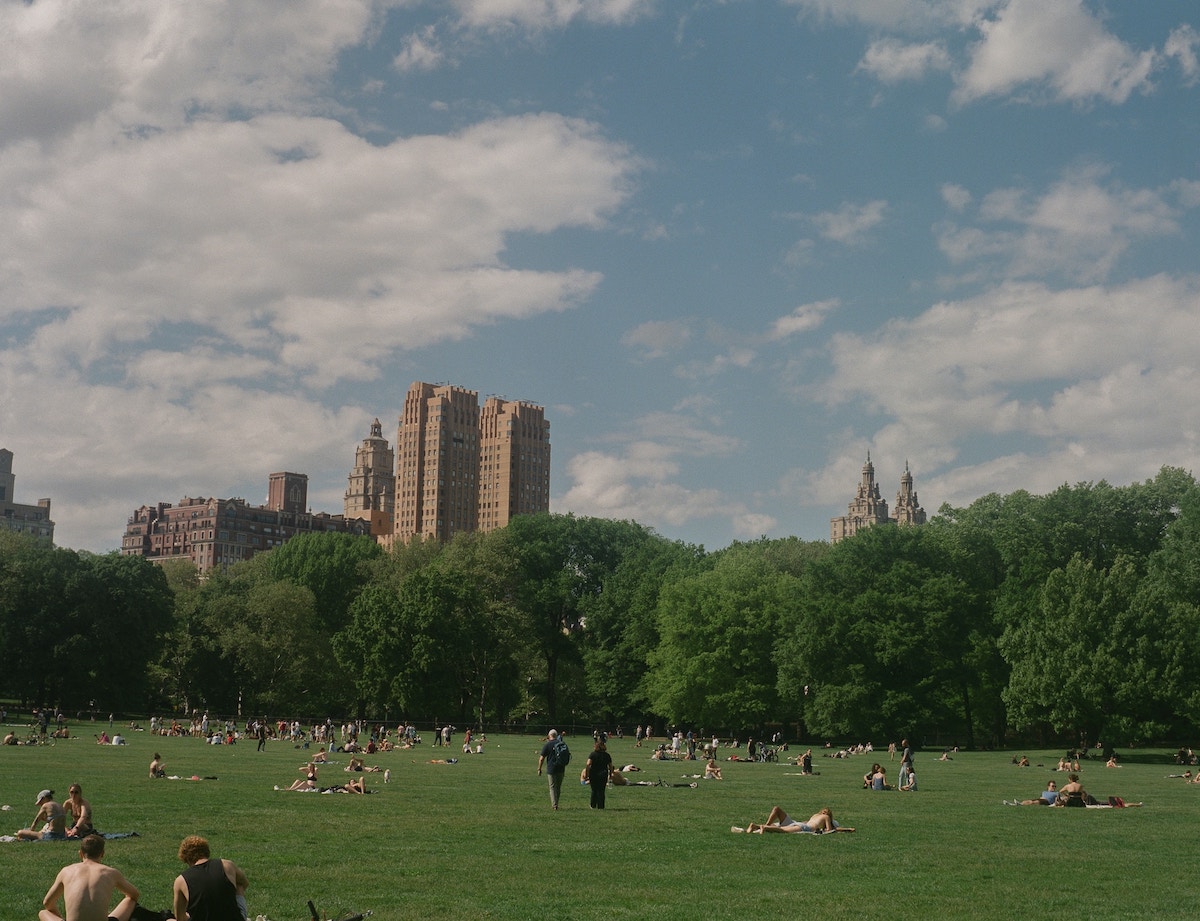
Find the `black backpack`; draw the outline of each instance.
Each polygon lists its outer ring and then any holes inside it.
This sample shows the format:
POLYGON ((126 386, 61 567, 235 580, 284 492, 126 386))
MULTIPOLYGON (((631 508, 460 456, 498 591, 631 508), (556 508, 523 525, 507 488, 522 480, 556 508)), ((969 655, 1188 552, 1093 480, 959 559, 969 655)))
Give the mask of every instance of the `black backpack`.
POLYGON ((554 744, 551 749, 549 757, 551 771, 556 772, 565 769, 570 762, 571 755, 568 746, 560 737, 554 744))

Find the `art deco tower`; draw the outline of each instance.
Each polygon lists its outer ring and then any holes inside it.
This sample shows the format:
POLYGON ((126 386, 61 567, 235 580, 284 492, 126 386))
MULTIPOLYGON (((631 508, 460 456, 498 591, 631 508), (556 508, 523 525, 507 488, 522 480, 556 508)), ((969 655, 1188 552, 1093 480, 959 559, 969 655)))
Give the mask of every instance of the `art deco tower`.
POLYGON ((371 533, 376 536, 391 535, 394 528, 393 514, 396 482, 393 451, 387 440, 382 437, 382 425, 377 417, 372 424, 369 436, 363 440, 356 450, 355 463, 349 477, 344 499, 344 517, 371 521, 371 533))
POLYGON ((447 540, 459 531, 477 530, 480 419, 477 392, 453 386, 414 382, 408 390, 396 440, 395 539, 406 542, 416 535, 447 540))
POLYGON ((480 423, 481 437, 479 488, 479 528, 485 531, 505 527, 515 515, 548 511, 550 466, 549 423, 545 420, 543 407, 527 402, 512 402, 491 396, 484 405, 480 423))

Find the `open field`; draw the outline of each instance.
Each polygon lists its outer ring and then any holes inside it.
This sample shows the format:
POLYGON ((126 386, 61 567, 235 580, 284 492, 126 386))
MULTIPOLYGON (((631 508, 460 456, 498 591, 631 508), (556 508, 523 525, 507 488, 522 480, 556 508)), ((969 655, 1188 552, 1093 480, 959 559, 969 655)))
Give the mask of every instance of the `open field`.
MULTIPOLYGON (((610 788, 605 812, 592 812, 578 777, 591 740, 574 737, 562 810, 551 812, 544 780, 535 776, 539 739, 493 735, 483 756, 461 756, 455 765, 428 764, 449 750, 424 746, 367 759, 393 771, 390 785, 378 774, 365 775, 371 796, 276 793, 298 776, 306 753, 280 741, 257 754, 253 742, 224 747, 134 732, 126 748, 94 746, 88 737, 46 746, 0 748, 0 803, 13 806, 0 817, 0 833, 10 834, 33 818, 36 791, 49 786, 61 802, 71 781, 80 782, 102 832, 138 831, 139 837, 109 841, 107 859, 130 877, 151 909, 168 908, 178 843, 185 834, 205 834, 217 855, 235 859, 249 874, 251 917, 303 921, 308 898, 329 913, 371 909, 376 919, 695 918, 713 919, 785 916, 888 919, 1191 918, 1200 904, 1194 845, 1200 821, 1200 787, 1165 777, 1180 770, 1165 750, 1130 751, 1121 770, 1085 761, 1081 779, 1091 793, 1145 802, 1144 809, 1083 810, 1003 807, 1001 800, 1032 797, 1042 790, 1059 752, 1028 752, 1034 768, 1011 765, 1012 753, 962 753, 942 764, 930 752, 917 752, 920 793, 861 791, 860 776, 882 752, 839 761, 815 757, 816 777, 801 777, 793 765, 722 763, 725 781, 700 781, 697 788, 610 788), (858 827, 856 835, 734 835, 729 825, 762 820, 773 803, 804 817, 828 804, 841 822, 858 827), (145 771, 155 750, 163 754, 169 774, 217 779, 151 781, 145 771)), ((0 843, 0 921, 32 920, 58 867, 77 858, 70 843, 0 843)), ((645 769, 639 778, 681 782, 699 763, 649 761, 649 749, 615 739, 609 747, 618 765, 632 761, 645 769)), ((347 777, 333 764, 321 772, 322 785, 347 777)))

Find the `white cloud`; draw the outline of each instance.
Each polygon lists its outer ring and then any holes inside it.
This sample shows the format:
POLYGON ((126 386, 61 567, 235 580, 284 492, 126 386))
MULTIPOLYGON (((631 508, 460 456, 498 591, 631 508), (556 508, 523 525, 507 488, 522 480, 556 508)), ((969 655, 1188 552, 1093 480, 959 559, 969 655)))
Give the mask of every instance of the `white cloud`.
POLYGON ((1194 85, 1200 76, 1200 61, 1198 61, 1198 48, 1200 48, 1200 33, 1189 25, 1183 25, 1172 31, 1164 46, 1163 52, 1164 56, 1175 59, 1183 74, 1187 85, 1194 85))
POLYGON ((1117 286, 1055 289, 1039 284, 1007 284, 971 300, 936 304, 914 320, 894 320, 872 336, 841 335, 833 338, 834 373, 823 389, 831 403, 858 402, 889 418, 877 437, 948 462, 992 439, 1013 436, 1030 450, 1003 452, 971 478, 958 471, 958 485, 931 482, 923 491, 942 500, 968 501, 984 493, 1103 478, 1122 483, 1151 476, 1163 463, 1193 467, 1200 444, 1200 404, 1195 399, 1195 324, 1200 311, 1200 278, 1157 276, 1117 286), (1021 466, 1024 454, 1038 455, 1036 466, 1021 466))
MULTIPOLYGON (((1090 166, 1069 171, 1062 179, 1040 194, 1019 187, 1001 188, 986 194, 979 203, 977 216, 982 227, 964 227, 952 222, 939 227, 939 248, 955 263, 998 257, 1008 260, 1004 270, 1012 276, 1027 277, 1056 273, 1085 282, 1107 278, 1120 257, 1135 240, 1179 233, 1182 211, 1198 205, 1191 182, 1174 182, 1161 189, 1129 188, 1109 178, 1104 167, 1090 166)), ((965 190, 952 186, 943 188, 943 198, 955 211, 964 212, 972 197, 965 190)))
POLYGON ((567 472, 572 484, 554 505, 554 510, 619 519, 634 519, 663 531, 704 520, 719 519, 739 538, 754 538, 773 529, 775 518, 748 507, 715 488, 685 486, 683 461, 701 457, 728 456, 742 448, 737 439, 702 428, 691 415, 680 413, 653 413, 639 419, 615 450, 580 452, 567 462, 567 472))
POLYGON ((18 137, 45 139, 62 135, 101 116, 126 129, 166 129, 198 115, 311 110, 342 49, 356 44, 387 2, 366 0, 262 0, 251 5, 232 0, 182 4, 137 0, 116 4, 76 0, 42 0, 35 4, 6 3, 0 6, 0 34, 6 38, 0 61, 0 129, 5 144, 18 137))
POLYGON ((971 202, 972 198, 971 193, 966 189, 959 185, 947 183, 942 186, 941 191, 941 195, 946 204, 954 211, 961 211, 971 202))
POLYGON ((464 24, 474 28, 490 28, 515 25, 527 29, 561 28, 576 20, 582 20, 605 24, 621 24, 630 22, 650 12, 655 6, 654 0, 450 0, 464 24))
POLYGON ((875 200, 864 204, 845 203, 836 211, 823 212, 812 216, 811 221, 818 229, 823 238, 847 245, 859 245, 865 240, 867 233, 884 221, 887 209, 887 201, 875 200))
POLYGON ((858 22, 871 27, 908 31, 925 31, 932 27, 965 24, 987 9, 996 5, 999 0, 783 0, 788 5, 799 8, 802 14, 839 22, 858 22))
POLYGON ((668 321, 647 321, 628 331, 621 339, 621 345, 638 350, 643 360, 660 358, 685 346, 691 338, 690 324, 685 320, 672 320, 668 321))
POLYGON ((1011 0, 991 18, 980 18, 976 25, 982 39, 971 47, 969 64, 961 74, 953 98, 962 105, 987 96, 1006 95, 1022 87, 1044 88, 1053 100, 1081 102, 1099 99, 1122 104, 1132 93, 1148 91, 1156 57, 1154 50, 1136 50, 1107 31, 1101 22, 1085 8, 1081 0, 1011 0))
POLYGON ((9 149, 0 159, 0 184, 19 191, 0 199, 0 302, 12 313, 46 304, 67 305, 73 313, 59 324, 58 345, 88 361, 112 340, 145 337, 165 321, 196 323, 242 349, 269 349, 294 370, 314 374, 320 381, 369 377, 382 354, 468 334, 478 324, 567 307, 589 293, 599 278, 593 273, 520 271, 502 264, 505 234, 519 231, 545 233, 562 226, 597 226, 622 200, 633 163, 623 149, 600 138, 593 126, 550 114, 486 121, 452 136, 401 139, 384 146, 370 144, 330 120, 270 115, 232 123, 199 122, 145 139, 113 139, 97 152, 93 131, 49 158, 34 148, 9 149), (358 342, 337 334, 348 327, 362 332, 358 342))
POLYGON ((393 60, 393 66, 399 71, 428 71, 437 68, 444 61, 445 56, 433 26, 428 26, 420 32, 409 35, 404 41, 400 52, 393 60))
POLYGON ((932 71, 948 71, 953 63, 945 47, 937 42, 914 44, 904 43, 894 39, 886 38, 871 42, 857 68, 870 74, 884 83, 895 83, 907 80, 919 80, 932 71))
POLYGON ((781 340, 796 334, 811 331, 820 327, 824 321, 826 314, 840 306, 838 298, 800 305, 787 315, 776 320, 769 329, 768 338, 772 340, 781 340))

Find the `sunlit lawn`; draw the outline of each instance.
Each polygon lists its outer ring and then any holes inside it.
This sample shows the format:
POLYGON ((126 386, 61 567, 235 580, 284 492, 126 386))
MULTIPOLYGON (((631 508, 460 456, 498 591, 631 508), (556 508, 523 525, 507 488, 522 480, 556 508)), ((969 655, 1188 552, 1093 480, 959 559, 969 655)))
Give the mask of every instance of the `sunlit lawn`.
MULTIPOLYGON (((1200 813, 1200 788, 1165 776, 1179 771, 1165 751, 1129 752, 1121 770, 1085 761, 1082 781, 1093 794, 1146 802, 1144 809, 1071 810, 1003 807, 1000 800, 1035 796, 1043 787, 1059 751, 1027 752, 1037 768, 1011 765, 1012 753, 963 753, 942 764, 929 752, 918 752, 919 794, 861 791, 860 776, 882 752, 841 761, 816 757, 817 777, 802 777, 795 766, 723 763, 725 779, 686 787, 611 788, 605 812, 592 812, 578 775, 591 740, 570 738, 574 755, 559 813, 550 811, 544 780, 535 776, 539 739, 493 735, 482 757, 428 746, 368 759, 392 770, 392 782, 367 774, 369 796, 285 793, 307 754, 282 741, 257 754, 253 742, 223 747, 135 732, 126 748, 98 747, 88 737, 47 746, 0 748, 0 802, 13 807, 0 818, 0 833, 10 834, 33 818, 36 791, 49 786, 63 799, 70 782, 80 781, 102 832, 137 832, 139 837, 109 841, 107 859, 138 885, 148 908, 168 908, 178 843, 186 834, 204 834, 218 855, 235 859, 250 876, 250 913, 281 921, 306 919, 309 898, 331 915, 369 908, 380 921, 403 918, 737 918, 782 916, 897 919, 1192 918, 1200 904, 1194 846, 1200 813), (826 804, 858 833, 827 836, 730 834, 730 825, 762 820, 773 803, 805 816, 826 804), (153 752, 162 752, 170 774, 216 779, 151 781, 145 774, 153 752), (450 754, 460 758, 454 766, 425 763, 450 754)), ((33 919, 58 867, 77 858, 71 843, 0 843, 0 919, 33 919)), ((642 778, 680 784, 699 764, 649 761, 649 750, 625 740, 610 745, 617 764, 637 762, 642 778)), ((346 778, 338 764, 322 769, 322 784, 346 778)))

